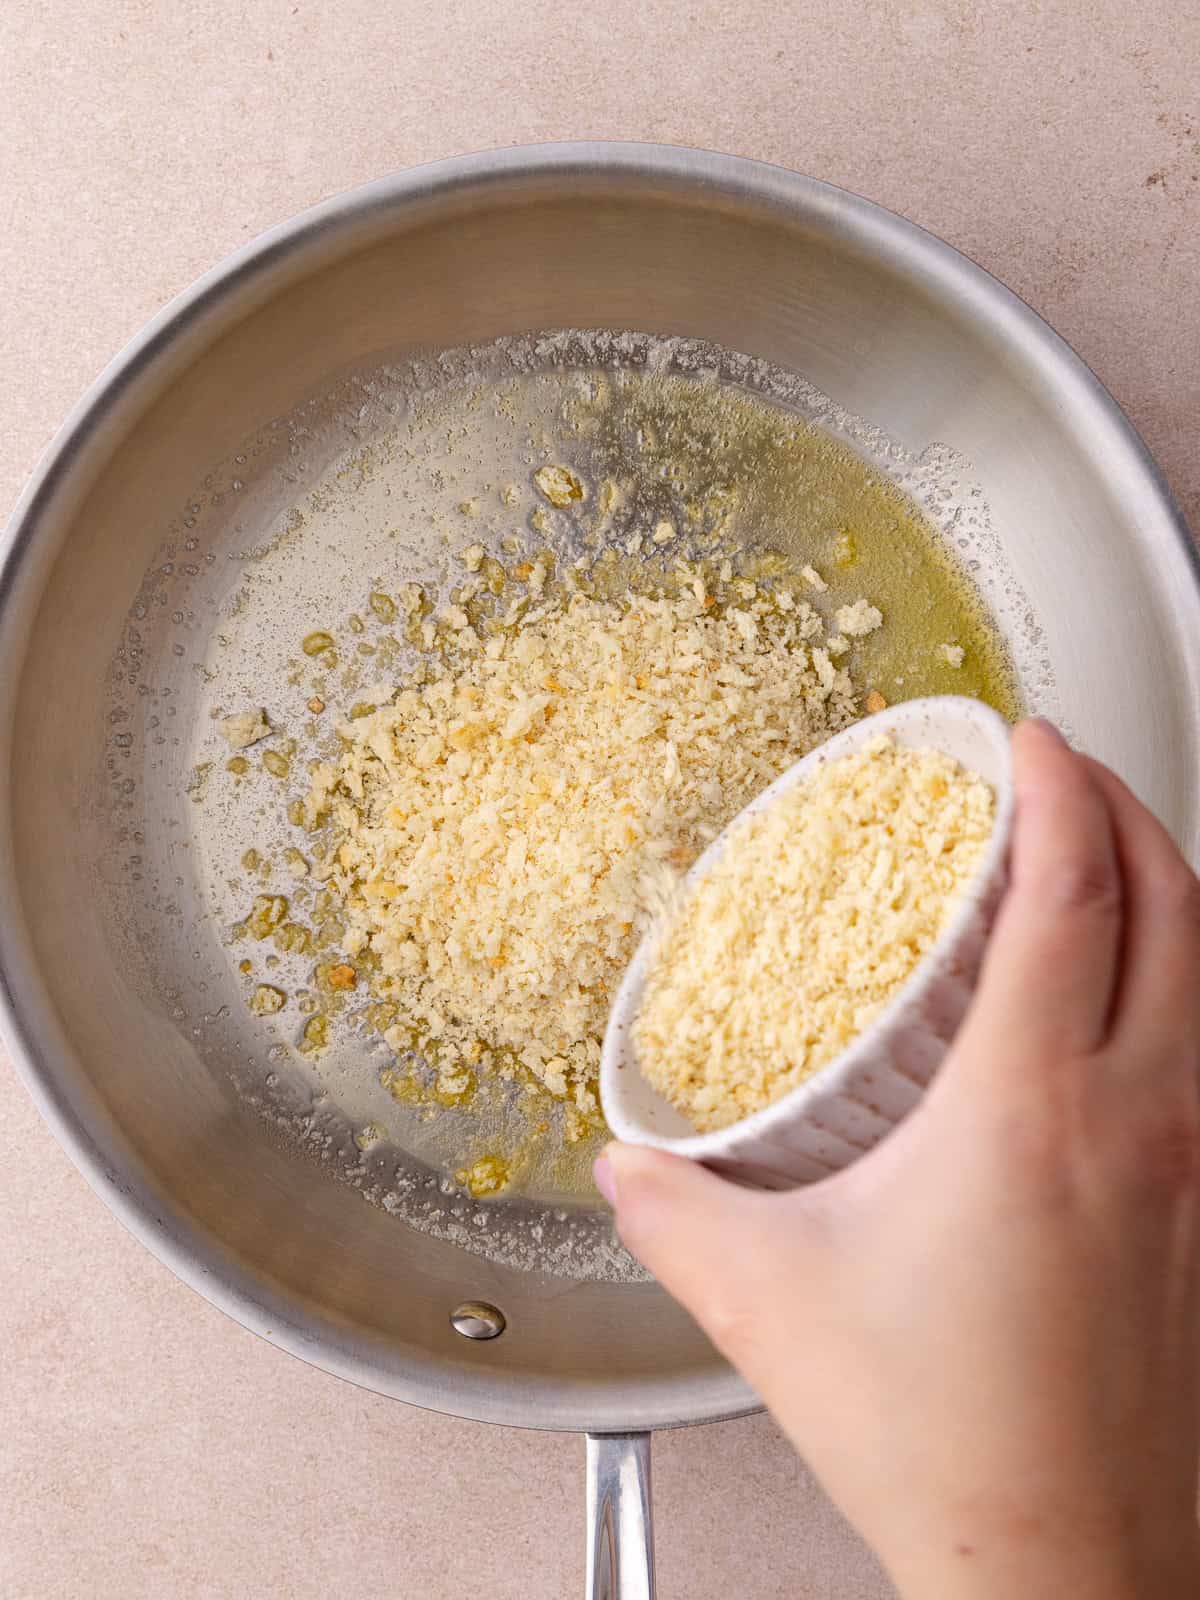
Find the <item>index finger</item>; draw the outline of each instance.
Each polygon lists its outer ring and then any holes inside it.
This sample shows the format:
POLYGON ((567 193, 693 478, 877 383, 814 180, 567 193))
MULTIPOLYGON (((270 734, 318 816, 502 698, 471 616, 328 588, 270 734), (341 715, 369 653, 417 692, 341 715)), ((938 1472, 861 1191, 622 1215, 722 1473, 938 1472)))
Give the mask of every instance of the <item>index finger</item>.
POLYGON ((1007 1042, 1006 1060, 1092 1052, 1105 1040, 1117 985, 1124 910, 1123 884, 1109 804, 1089 767, 1048 723, 1034 721, 1021 724, 1013 733, 1016 804, 1010 881, 984 961, 979 988, 964 1027, 1007 1042))

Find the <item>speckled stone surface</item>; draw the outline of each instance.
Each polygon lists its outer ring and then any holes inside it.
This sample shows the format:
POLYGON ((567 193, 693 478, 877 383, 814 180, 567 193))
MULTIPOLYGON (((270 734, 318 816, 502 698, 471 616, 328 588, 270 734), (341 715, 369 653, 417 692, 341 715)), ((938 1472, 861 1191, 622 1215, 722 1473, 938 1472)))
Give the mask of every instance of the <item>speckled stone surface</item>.
MULTIPOLYGON (((984 0, 681 0, 612 0, 600 7, 527 0, 357 0, 239 5, 224 0, 9 0, 0 9, 0 503, 4 514, 63 415, 108 357, 170 296, 231 248, 313 201, 394 167, 481 147, 551 138, 624 137, 713 146, 788 164, 871 196, 945 236, 1018 290, 1075 345, 1134 417, 1195 526, 1200 512, 1200 91, 1200 12, 1161 0, 986 4, 984 0)), ((328 1600, 438 1600, 481 1592, 500 1600, 561 1600, 582 1588, 582 1447, 576 1439, 487 1429, 412 1411, 349 1388, 268 1348, 186 1290, 119 1228, 57 1149, 10 1071, 0 1067, 0 1587, 4 1600, 328 1600)), ((663 1436, 655 1448, 663 1600, 880 1600, 889 1590, 871 1561, 767 1420, 663 1436)))

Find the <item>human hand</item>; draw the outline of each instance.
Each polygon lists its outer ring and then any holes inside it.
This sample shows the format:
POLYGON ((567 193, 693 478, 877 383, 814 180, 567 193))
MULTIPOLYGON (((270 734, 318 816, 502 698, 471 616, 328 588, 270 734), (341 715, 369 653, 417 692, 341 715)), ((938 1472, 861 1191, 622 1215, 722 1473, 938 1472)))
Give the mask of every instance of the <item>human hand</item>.
POLYGON ((1029 722, 1014 733, 1017 803, 1011 877, 968 1017, 922 1105, 874 1151, 829 1181, 781 1195, 741 1190, 690 1161, 614 1144, 596 1165, 623 1239, 747 1378, 907 1596, 1164 1600, 1200 1594, 1196 1499, 1200 1430, 1200 1238, 1200 886, 1163 829, 1110 772, 1071 752, 1053 728, 1029 722))

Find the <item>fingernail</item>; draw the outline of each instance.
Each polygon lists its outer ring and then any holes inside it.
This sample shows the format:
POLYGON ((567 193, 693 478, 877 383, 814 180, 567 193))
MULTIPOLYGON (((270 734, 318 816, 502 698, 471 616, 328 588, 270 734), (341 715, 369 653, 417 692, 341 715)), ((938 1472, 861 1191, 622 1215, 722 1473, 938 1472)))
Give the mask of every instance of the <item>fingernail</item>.
POLYGON ((1051 737, 1061 745, 1068 748, 1067 741, 1058 727, 1049 720, 1043 717, 1036 717, 1031 720, 1044 732, 1051 737))
POLYGON ((617 1202, 617 1191, 615 1174, 612 1164, 607 1155, 600 1155, 593 1164, 593 1176, 596 1187, 609 1205, 615 1210, 617 1202))

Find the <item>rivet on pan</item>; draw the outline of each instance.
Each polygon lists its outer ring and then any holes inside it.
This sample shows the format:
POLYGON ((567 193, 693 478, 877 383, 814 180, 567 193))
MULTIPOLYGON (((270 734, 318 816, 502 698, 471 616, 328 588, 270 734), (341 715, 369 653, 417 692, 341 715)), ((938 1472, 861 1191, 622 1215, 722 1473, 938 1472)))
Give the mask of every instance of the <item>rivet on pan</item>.
POLYGON ((465 1337, 474 1340, 488 1340, 498 1337, 506 1329, 506 1319, 498 1308, 485 1302, 467 1301, 454 1308, 450 1314, 450 1321, 456 1332, 465 1337))

